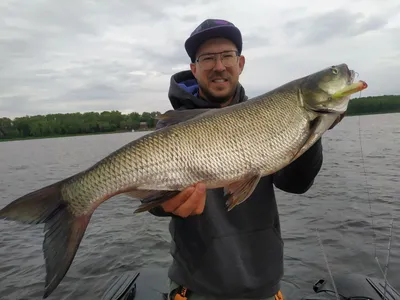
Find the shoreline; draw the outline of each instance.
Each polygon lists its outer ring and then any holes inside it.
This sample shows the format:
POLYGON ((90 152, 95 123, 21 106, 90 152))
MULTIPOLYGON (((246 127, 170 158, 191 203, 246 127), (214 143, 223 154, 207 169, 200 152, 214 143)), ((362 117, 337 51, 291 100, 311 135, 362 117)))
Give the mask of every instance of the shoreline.
POLYGON ((28 140, 49 139, 63 138, 70 137, 90 136, 99 135, 113 134, 126 133, 133 133, 149 131, 153 131, 155 129, 149 128, 150 129, 142 130, 136 130, 133 132, 128 130, 124 131, 104 132, 91 133, 73 134, 56 135, 50 136, 27 137, 26 137, 7 139, 1 139, 0 137, 0 143, 3 142, 21 141, 28 140))
MULTIPOLYGON (((148 128, 146 129, 139 129, 134 131, 134 132, 127 130, 122 130, 110 132, 85 133, 81 134, 71 134, 57 135, 49 136, 27 137, 18 138, 6 139, 1 139, 0 137, 0 143, 3 142, 22 141, 27 140, 48 139, 60 138, 71 137, 87 136, 100 135, 110 134, 127 133, 132 133, 148 131, 152 131, 155 129, 153 128, 148 128)), ((350 114, 346 114, 345 118, 360 116, 377 115, 393 114, 400 113, 400 111, 391 111, 389 112, 376 112, 364 113, 350 114)))

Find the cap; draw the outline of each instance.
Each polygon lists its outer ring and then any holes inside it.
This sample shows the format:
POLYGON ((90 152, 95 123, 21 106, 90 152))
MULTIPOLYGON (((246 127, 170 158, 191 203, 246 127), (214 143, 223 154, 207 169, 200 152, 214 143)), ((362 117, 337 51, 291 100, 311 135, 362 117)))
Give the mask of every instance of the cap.
POLYGON ((211 38, 222 37, 231 40, 235 44, 240 54, 242 50, 242 36, 240 31, 234 24, 230 22, 225 20, 215 19, 207 19, 200 24, 191 34, 189 38, 185 41, 185 48, 192 62, 195 62, 195 57, 197 50, 202 43, 211 38))

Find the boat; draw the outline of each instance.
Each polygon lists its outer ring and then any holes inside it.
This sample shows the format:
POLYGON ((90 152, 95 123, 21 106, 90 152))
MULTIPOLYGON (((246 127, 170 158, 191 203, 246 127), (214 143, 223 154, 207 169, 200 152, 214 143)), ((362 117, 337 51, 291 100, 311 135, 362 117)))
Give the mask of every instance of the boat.
MULTIPOLYGON (((359 274, 342 274, 334 278, 334 284, 328 280, 322 279, 317 280, 313 286, 309 294, 303 295, 298 295, 299 292, 282 282, 282 292, 285 300, 381 300, 385 299, 390 300, 400 300, 400 293, 386 281, 386 294, 385 291, 385 281, 382 279, 374 278, 359 274), (335 287, 339 296, 335 293, 335 287)), ((168 269, 157 269, 145 268, 138 271, 125 272, 112 278, 101 299, 102 300, 168 300, 168 269)))

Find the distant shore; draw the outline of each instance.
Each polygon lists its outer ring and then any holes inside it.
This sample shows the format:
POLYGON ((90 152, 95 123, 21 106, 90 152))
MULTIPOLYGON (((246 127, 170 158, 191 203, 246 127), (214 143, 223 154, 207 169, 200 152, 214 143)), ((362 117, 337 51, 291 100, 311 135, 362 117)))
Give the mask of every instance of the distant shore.
MULTIPOLYGON (((132 131, 116 131, 114 132, 102 132, 92 133, 72 134, 57 135, 51 136, 39 136, 31 137, 33 136, 23 137, 19 137, 8 139, 0 139, 0 144, 1 142, 18 141, 30 140, 47 139, 63 138, 70 137, 88 136, 99 135, 103 135, 107 134, 112 135, 110 134, 128 133, 132 131)), ((134 132, 148 131, 151 131, 155 129, 149 129, 147 130, 138 130, 134 132)))
POLYGON ((359 115, 385 114, 388 113, 400 113, 400 95, 385 95, 383 96, 375 96, 355 98, 350 101, 346 115, 348 116, 359 115))
MULTIPOLYGON (((14 119, 4 118, 0 118, 0 142, 5 141, 10 141, 53 138, 93 135, 131 132, 150 131, 154 130, 157 121, 156 117, 160 112, 150 112, 123 114, 118 111, 105 111, 100 113, 95 112, 79 113, 55 114, 42 115, 18 117, 14 119)), ((350 101, 346 117, 395 113, 400 113, 400 95, 384 95, 382 96, 376 96, 355 98, 350 101)))
POLYGON ((48 136, 36 136, 34 137, 30 136, 26 137, 19 137, 8 139, 1 139, 0 137, 0 144, 1 142, 20 141, 28 140, 49 139, 62 138, 71 137, 88 136, 109 134, 109 135, 113 134, 128 133, 140 132, 149 131, 154 131, 155 128, 149 128, 145 130, 137 130, 133 132, 130 130, 125 130, 110 132, 101 132, 91 133, 71 134, 58 135, 48 136))

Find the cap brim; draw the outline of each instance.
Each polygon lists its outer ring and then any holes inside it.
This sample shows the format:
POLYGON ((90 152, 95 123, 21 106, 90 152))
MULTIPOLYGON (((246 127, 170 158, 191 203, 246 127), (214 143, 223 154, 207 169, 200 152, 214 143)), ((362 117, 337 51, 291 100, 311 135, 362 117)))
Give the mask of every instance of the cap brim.
POLYGON ((234 26, 227 25, 225 26, 221 26, 208 29, 202 31, 188 38, 185 43, 185 48, 190 58, 194 61, 196 53, 200 45, 204 43, 208 39, 219 37, 228 39, 232 41, 237 47, 240 53, 242 49, 242 39, 240 31, 234 26))

